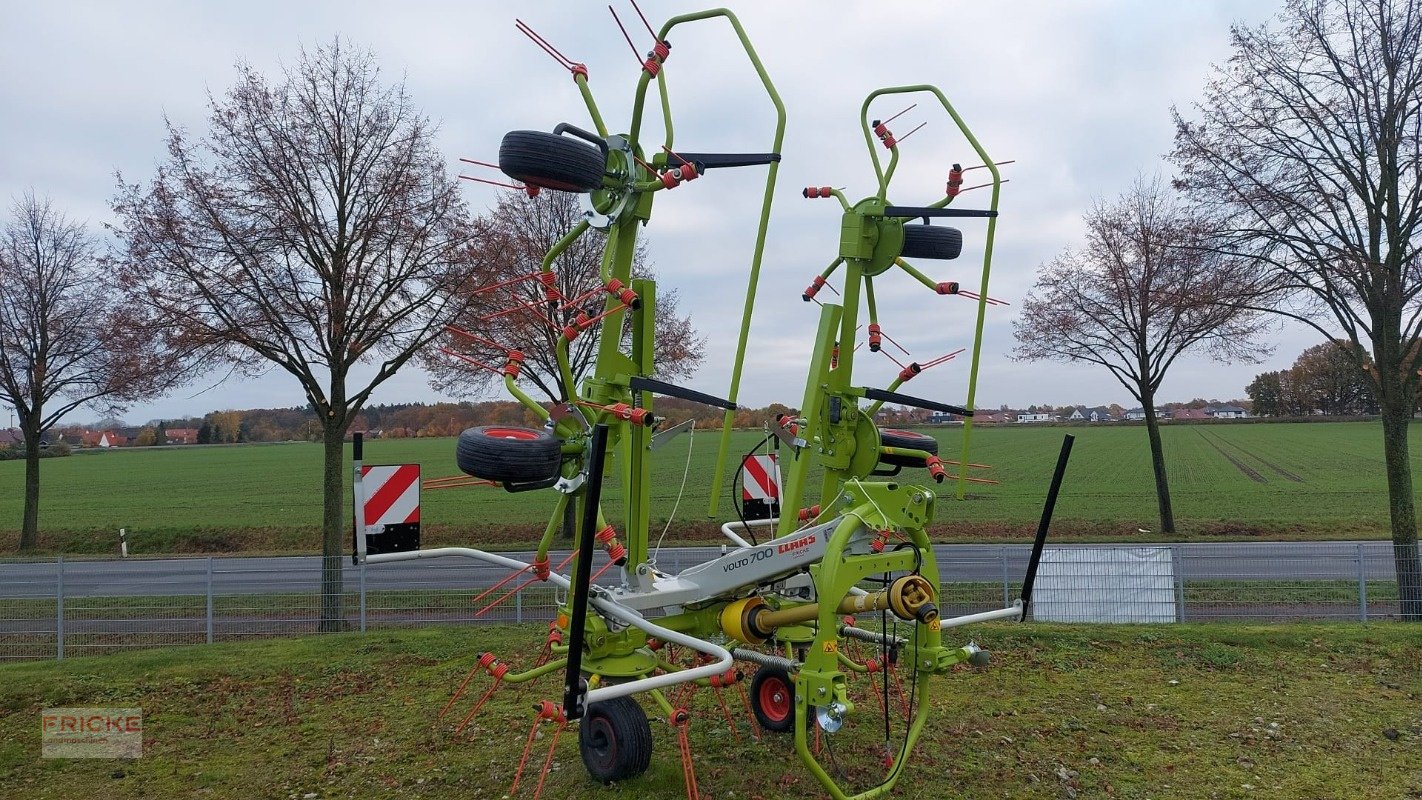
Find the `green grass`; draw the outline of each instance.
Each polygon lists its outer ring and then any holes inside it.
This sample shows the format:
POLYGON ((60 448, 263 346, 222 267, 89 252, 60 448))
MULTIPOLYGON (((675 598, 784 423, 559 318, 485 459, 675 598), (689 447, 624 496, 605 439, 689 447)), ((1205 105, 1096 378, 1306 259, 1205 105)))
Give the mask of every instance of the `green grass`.
MULTIPOLYGON (((118 528, 127 528, 134 554, 225 551, 310 552, 318 548, 320 446, 301 444, 127 450, 44 461, 41 517, 43 547, 54 552, 113 552, 118 528)), ((1163 434, 1177 518, 1184 537, 1359 538, 1386 536, 1387 516, 1379 424, 1372 423, 1166 425, 1163 434)), ((971 484, 967 502, 951 500, 945 484, 934 535, 946 541, 1028 535, 1035 523, 1063 432, 1078 438, 1057 511, 1059 535, 1084 539, 1154 541, 1157 522, 1145 430, 1138 426, 1043 427, 1001 426, 975 430, 973 461, 994 465, 982 474, 1000 480, 1000 485, 971 484)), ((553 504, 552 492, 510 494, 489 487, 425 492, 423 510, 428 543, 478 543, 496 547, 526 546, 540 533, 553 504)), ((687 489, 668 542, 716 538, 705 512, 716 447, 715 431, 697 434, 687 489)), ((452 439, 375 441, 367 445, 368 460, 380 463, 420 462, 427 478, 456 474, 452 439)), ((687 457, 685 436, 654 454, 653 519, 663 521, 675 502, 687 457)), ((21 514, 23 463, 6 461, 0 467, 0 548, 13 548, 21 514)), ((935 429, 945 457, 956 457, 962 432, 957 429, 935 429)), ((733 438, 733 451, 745 451, 759 439, 759 433, 740 430, 733 438)), ((734 514, 723 501, 721 519, 734 514)))
MULTIPOLYGON (((980 626, 973 634, 995 657, 991 669, 963 669, 933 683, 934 714, 895 796, 903 798, 1068 797, 1169 798, 1402 798, 1422 796, 1422 639, 1407 625, 1250 626, 1028 626, 980 626)), ((104 797, 355 797, 498 798, 507 791, 530 720, 529 702, 557 695, 556 678, 547 678, 523 694, 501 689, 463 737, 435 717, 478 651, 488 649, 526 665, 538 628, 460 627, 181 648, 51 662, 0 666, 0 796, 33 798, 104 797), (67 705, 140 706, 145 714, 145 757, 131 762, 39 759, 40 708, 67 705)), ((738 711, 739 739, 729 733, 708 690, 693 698, 692 738, 702 795, 709 798, 793 798, 822 796, 781 737, 753 743, 738 711)), ((586 778, 572 733, 560 736, 545 798, 682 797, 674 735, 655 717, 652 768, 644 777, 607 789, 586 778)), ((877 746, 858 751, 842 732, 835 749, 849 774, 870 770, 877 746)), ((872 719, 849 723, 876 728, 874 701, 861 694, 858 701, 872 719)), ((535 776, 549 738, 535 743, 535 776)), ((470 688, 477 693, 488 684, 482 676, 470 688)))

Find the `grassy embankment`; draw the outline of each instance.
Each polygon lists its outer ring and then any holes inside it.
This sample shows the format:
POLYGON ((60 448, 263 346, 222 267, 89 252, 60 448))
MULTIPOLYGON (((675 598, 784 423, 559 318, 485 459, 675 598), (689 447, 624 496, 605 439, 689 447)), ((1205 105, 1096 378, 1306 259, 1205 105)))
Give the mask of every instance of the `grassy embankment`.
MULTIPOLYGON (((994 653, 994 665, 984 672, 966 668, 934 683, 932 719, 895 797, 1344 798, 1422 798, 1422 640, 1406 625, 1263 626, 1001 626, 979 627, 976 639, 994 653)), ((524 653, 540 632, 531 628, 454 628, 182 648, 0 667, 0 797, 355 797, 498 798, 506 793, 530 719, 529 702, 557 694, 555 677, 520 695, 502 689, 462 738, 434 718, 477 651, 524 653), (69 705, 140 706, 145 714, 145 757, 129 762, 39 759, 40 708, 69 705)), ((703 797, 792 798, 821 796, 783 737, 752 743, 742 718, 739 739, 728 732, 708 691, 700 691, 692 734, 703 797)), ((682 797, 674 735, 655 718, 653 767, 646 776, 618 787, 597 787, 583 771, 574 734, 561 737, 544 797, 682 797)), ((841 738, 835 751, 851 776, 876 759, 841 738)), ((536 744, 535 773, 548 740, 536 744)), ((874 717, 874 702, 859 698, 874 717)))

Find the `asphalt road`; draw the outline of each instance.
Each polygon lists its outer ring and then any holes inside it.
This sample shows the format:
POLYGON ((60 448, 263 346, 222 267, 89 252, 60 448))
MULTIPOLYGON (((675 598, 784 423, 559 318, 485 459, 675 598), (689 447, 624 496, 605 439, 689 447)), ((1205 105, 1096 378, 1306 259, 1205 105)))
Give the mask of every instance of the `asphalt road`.
MULTIPOLYGON (((54 598, 61 581, 65 598, 128 596, 228 595, 317 591, 320 579, 320 557, 217 557, 199 558, 64 560, 62 567, 54 561, 12 561, 0 563, 0 599, 54 598)), ((1178 545, 1178 570, 1185 581, 1240 580, 1279 582, 1358 580, 1361 572, 1370 581, 1394 578, 1391 543, 1379 542, 1306 542, 1194 543, 1178 545)), ((366 566, 364 577, 366 591, 403 590, 466 590, 491 586, 508 575, 508 570, 458 557, 366 566)), ((1015 545, 936 545, 935 552, 943 582, 1021 580, 1031 547, 1015 545)), ((719 554, 715 547, 663 548, 657 558, 661 569, 674 573, 719 554)), ((344 560, 345 586, 349 592, 359 589, 362 570, 344 560)), ((1120 545, 1065 545, 1070 548, 1085 547, 1120 549, 1120 545)), ((551 554, 555 566, 566 557, 567 551, 551 554)), ((528 561, 532 552, 504 554, 528 561)), ((611 571, 600 583, 614 580, 611 571)))

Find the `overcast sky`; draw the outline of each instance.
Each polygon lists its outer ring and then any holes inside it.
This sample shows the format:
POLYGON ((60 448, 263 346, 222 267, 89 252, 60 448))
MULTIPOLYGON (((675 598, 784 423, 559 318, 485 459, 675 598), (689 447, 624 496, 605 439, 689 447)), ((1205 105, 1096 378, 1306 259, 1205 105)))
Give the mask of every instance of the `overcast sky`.
MULTIPOLYGON (((1199 0, 1187 2, 1035 2, 760 2, 735 8, 787 107, 787 132, 741 399, 749 404, 798 403, 818 308, 799 299, 803 287, 835 256, 839 213, 835 202, 803 200, 804 185, 840 185, 852 199, 869 194, 873 175, 857 120, 862 99, 875 87, 929 82, 941 88, 994 159, 1017 159, 1005 170, 991 294, 1014 304, 989 310, 977 405, 1133 402, 1105 370, 1088 365, 1012 362, 1011 321, 1039 266, 1082 236, 1081 214, 1093 197, 1118 195, 1139 172, 1170 171, 1161 158, 1172 146, 1171 105, 1187 108, 1199 97, 1210 66, 1227 58, 1231 22, 1261 23, 1275 12, 1281 0, 1199 0)), ((514 29, 515 13, 590 72, 593 89, 610 128, 626 128, 639 67, 603 4, 563 2, 439 2, 41 3, 4 0, 0 47, 0 197, 11 198, 31 187, 95 229, 110 221, 117 171, 130 181, 147 180, 164 152, 164 117, 195 132, 204 131, 207 97, 231 86, 239 58, 272 75, 303 47, 341 36, 374 49, 389 81, 404 79, 415 102, 440 125, 439 144, 455 173, 460 155, 492 161, 504 131, 589 122, 570 77, 514 29)), ((720 394, 728 382, 764 171, 722 170, 659 197, 645 237, 662 286, 677 288, 695 325, 709 337, 706 362, 693 385, 720 394)), ((667 69, 678 146, 690 151, 767 150, 773 130, 771 107, 727 25, 717 20, 678 28, 667 69)), ((973 303, 932 293, 896 274, 876 284, 884 330, 922 361, 971 343, 973 303)), ((893 125, 900 134, 927 122, 906 144, 890 198, 901 204, 925 204, 940 197, 948 163, 976 159, 945 113, 920 99, 920 105, 893 125)), ((284 372, 256 379, 193 387, 129 410, 131 422, 232 408, 300 405, 303 394, 284 372)), ((1163 399, 1238 398, 1254 373, 1285 366, 1317 336, 1291 327, 1271 337, 1277 351, 1259 364, 1220 365, 1201 358, 1178 361, 1162 388, 1163 399)), ((977 284, 984 226, 969 221, 959 261, 921 263, 935 279, 977 284)), ((968 362, 962 357, 915 379, 912 393, 960 403, 964 398, 968 362)), ((411 367, 376 392, 375 403, 441 399, 411 367)), ((860 384, 885 386, 898 370, 888 359, 861 351, 860 384)), ((654 24, 700 4, 647 0, 643 6, 654 24)), ((496 189, 466 182, 466 197, 476 211, 490 207, 496 189)), ((629 5, 618 5, 641 50, 651 45, 629 5)), ((885 118, 906 104, 890 97, 873 109, 885 118)), ((961 196, 956 205, 971 208, 988 200, 981 191, 961 196)))

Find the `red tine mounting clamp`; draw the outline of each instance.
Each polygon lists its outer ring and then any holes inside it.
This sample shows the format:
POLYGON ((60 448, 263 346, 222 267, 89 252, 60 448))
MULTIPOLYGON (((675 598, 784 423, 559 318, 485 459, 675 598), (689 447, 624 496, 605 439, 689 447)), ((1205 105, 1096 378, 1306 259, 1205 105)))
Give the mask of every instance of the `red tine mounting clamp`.
POLYGON ((615 530, 609 523, 595 535, 595 540, 605 548, 611 561, 619 565, 626 564, 627 553, 626 548, 617 540, 615 530))
POLYGON ((819 187, 807 187, 802 190, 802 194, 806 199, 821 198, 828 198, 832 196, 832 187, 825 186, 819 187))
POLYGON ((935 455, 930 455, 926 460, 926 465, 935 482, 942 483, 946 476, 946 471, 941 460, 935 455))
POLYGON ((875 121, 873 131, 883 144, 886 149, 891 149, 895 147, 897 142, 892 133, 884 122, 875 121))
POLYGON ((802 293, 802 298, 805 302, 809 302, 813 299, 820 289, 826 285, 825 277, 816 275, 809 287, 802 293))
POLYGON ((684 182, 688 182, 697 178, 699 174, 693 164, 687 163, 679 167, 669 169, 659 174, 659 179, 665 188, 670 189, 675 188, 684 182))
POLYGON ((963 182, 963 169, 961 164, 954 163, 950 169, 946 186, 946 193, 948 197, 955 197, 960 193, 963 182))
POLYGON ((610 294, 617 298, 623 304, 633 309, 640 309, 640 300, 635 292, 629 287, 616 278, 611 278, 605 286, 605 290, 610 294))

